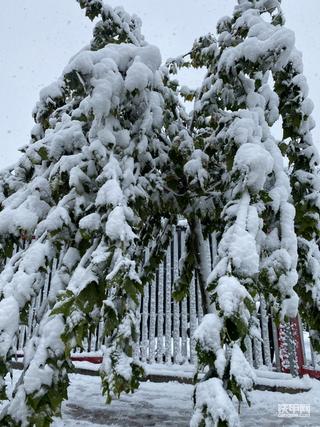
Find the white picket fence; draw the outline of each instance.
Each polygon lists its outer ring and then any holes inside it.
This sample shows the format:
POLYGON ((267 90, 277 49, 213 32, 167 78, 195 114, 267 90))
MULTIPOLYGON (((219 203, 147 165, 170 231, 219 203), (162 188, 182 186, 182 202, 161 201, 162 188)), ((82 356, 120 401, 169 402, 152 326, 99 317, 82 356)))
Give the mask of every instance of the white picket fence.
MULTIPOLYGON (((182 364, 187 363, 194 364, 196 360, 194 334, 203 317, 203 313, 200 290, 198 285, 197 272, 194 272, 189 294, 182 302, 175 302, 172 297, 172 291, 175 280, 179 273, 179 261, 184 251, 186 228, 178 226, 167 251, 165 259, 157 270, 155 280, 145 287, 144 294, 141 298, 138 315, 140 324, 139 337, 136 355, 141 361, 149 363, 182 364)), ((279 332, 271 318, 264 299, 259 297, 256 302, 257 311, 252 320, 255 324, 256 335, 254 339, 247 338, 246 343, 247 350, 246 355, 249 362, 256 368, 263 366, 280 371, 284 356, 278 348, 279 332)), ((50 288, 51 278, 56 268, 55 262, 47 277, 45 285, 38 296, 32 301, 27 325, 21 326, 17 342, 17 348, 21 353, 26 343, 30 338, 41 314, 45 307, 50 288)), ((89 354, 98 354, 104 342, 103 325, 99 324, 94 333, 90 333, 81 348, 76 349, 76 353, 89 354)), ((214 239, 212 235, 205 243, 205 250, 208 255, 208 262, 212 268, 214 248, 214 239)), ((284 339, 289 340, 287 359, 292 371, 295 362, 294 347, 290 343, 290 334, 284 339)), ((319 357, 307 343, 308 355, 315 368, 319 357)))

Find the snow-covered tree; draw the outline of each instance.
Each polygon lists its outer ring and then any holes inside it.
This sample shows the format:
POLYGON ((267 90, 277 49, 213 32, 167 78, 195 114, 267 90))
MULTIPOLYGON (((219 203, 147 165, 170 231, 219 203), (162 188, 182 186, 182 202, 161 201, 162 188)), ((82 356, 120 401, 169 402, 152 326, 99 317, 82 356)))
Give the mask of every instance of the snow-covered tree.
POLYGON ((287 65, 274 73, 275 89, 279 97, 279 108, 283 125, 283 141, 281 148, 288 158, 293 200, 296 211, 295 224, 295 229, 298 239, 298 271, 299 277, 296 289, 301 301, 299 312, 306 325, 310 328, 311 340, 314 348, 320 352, 320 262, 319 241, 320 219, 320 196, 319 153, 313 142, 311 131, 314 127, 314 122, 311 116, 313 108, 313 103, 308 97, 308 87, 303 72, 301 53, 293 49, 287 65))
POLYGON ((239 425, 239 419, 231 399, 241 401, 253 385, 254 375, 244 356, 246 337, 257 335, 253 316, 255 294, 260 293, 273 305, 273 315, 280 320, 296 316, 298 305, 298 296, 294 289, 298 281, 298 271, 302 277, 308 268, 308 277, 299 286, 301 296, 308 291, 309 305, 318 313, 315 301, 318 297, 317 284, 312 288, 312 282, 318 281, 318 251, 316 245, 318 179, 316 175, 316 153, 309 132, 313 122, 309 119, 310 103, 306 98, 299 57, 294 47, 294 33, 284 27, 284 20, 279 0, 239 0, 232 17, 226 17, 219 21, 217 28, 217 40, 211 35, 204 36, 195 42, 188 59, 184 57, 171 64, 171 71, 177 66, 207 67, 207 73, 201 88, 194 92, 182 88, 181 93, 188 99, 195 98, 195 105, 187 135, 193 142, 191 158, 183 167, 193 191, 185 216, 197 225, 190 232, 181 277, 177 284, 176 296, 181 298, 187 293, 190 265, 199 268, 200 283, 207 313, 196 333, 199 370, 205 369, 205 374, 196 387, 194 395, 195 410, 191 425, 239 425), (214 234, 216 242, 213 270, 208 276, 207 255, 198 243, 210 233, 214 234), (275 137, 273 125, 283 119, 284 141, 275 137), (303 216, 307 213, 312 223, 312 235, 303 233, 303 216), (295 111, 300 121, 294 118, 295 111), (296 220, 295 206, 298 210, 296 220))
POLYGON ((170 141, 179 131, 179 108, 166 71, 160 69, 161 57, 157 48, 146 43, 140 32, 140 20, 127 14, 122 8, 112 9, 99 0, 80 2, 90 19, 101 18, 95 26, 93 42, 72 58, 58 81, 41 91, 40 99, 34 111, 35 126, 32 132, 32 142, 24 148, 24 154, 11 173, 5 174, 1 191, 0 231, 3 257, 9 258, 0 276, 0 345, 2 398, 6 398, 4 379, 10 359, 15 352, 14 339, 19 327, 27 317, 31 301, 43 288, 49 275, 50 293, 37 314, 38 325, 25 350, 24 369, 10 401, 1 414, 1 425, 31 425, 42 426, 49 425, 54 415, 59 414, 61 403, 67 394, 70 351, 77 346, 81 346, 90 331, 103 319, 106 340, 101 371, 103 392, 109 402, 113 396, 136 389, 144 369, 133 359, 137 330, 136 313, 139 294, 143 291, 144 284, 150 280, 169 242, 175 215, 164 215, 169 202, 160 172, 167 161, 170 141), (57 266, 50 275, 53 263, 57 266), (145 260, 147 247, 149 255, 145 260))

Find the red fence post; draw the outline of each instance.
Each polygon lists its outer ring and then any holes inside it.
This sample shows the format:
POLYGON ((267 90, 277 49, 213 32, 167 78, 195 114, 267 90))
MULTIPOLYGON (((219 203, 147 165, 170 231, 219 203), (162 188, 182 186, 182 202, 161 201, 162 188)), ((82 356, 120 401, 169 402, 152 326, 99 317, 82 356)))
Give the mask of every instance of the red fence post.
POLYGON ((303 331, 301 331, 300 324, 298 317, 298 316, 290 320, 290 324, 292 332, 292 333, 295 343, 296 358, 298 366, 299 375, 303 377, 303 371, 305 364, 303 346, 303 331))

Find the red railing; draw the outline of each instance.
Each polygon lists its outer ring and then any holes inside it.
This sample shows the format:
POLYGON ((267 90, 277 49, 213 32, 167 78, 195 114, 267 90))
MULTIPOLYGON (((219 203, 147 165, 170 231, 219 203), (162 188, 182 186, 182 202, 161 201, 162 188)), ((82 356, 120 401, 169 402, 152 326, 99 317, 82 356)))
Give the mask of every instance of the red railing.
POLYGON ((280 366, 282 372, 289 372, 298 374, 301 378, 304 375, 308 375, 312 378, 320 379, 320 370, 315 367, 308 366, 305 354, 305 343, 301 323, 298 316, 295 318, 290 320, 290 331, 289 335, 283 332, 284 325, 281 325, 278 329, 278 341, 280 357, 280 366), (290 350, 290 339, 292 340, 293 348, 290 350))

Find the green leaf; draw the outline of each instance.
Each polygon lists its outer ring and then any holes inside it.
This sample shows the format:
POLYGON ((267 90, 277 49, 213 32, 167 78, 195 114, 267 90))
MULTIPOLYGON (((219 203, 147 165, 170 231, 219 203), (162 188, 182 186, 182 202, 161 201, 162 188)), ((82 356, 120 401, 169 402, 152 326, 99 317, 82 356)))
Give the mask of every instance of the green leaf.
POLYGON ((43 146, 38 150, 38 153, 40 156, 42 160, 48 160, 48 153, 47 149, 43 146))
POLYGON ((268 203, 272 202, 272 199, 267 191, 263 190, 259 193, 261 199, 264 203, 268 203))
POLYGON ((4 254, 6 258, 11 258, 13 253, 14 246, 14 242, 11 238, 10 240, 6 240, 4 247, 4 254))

